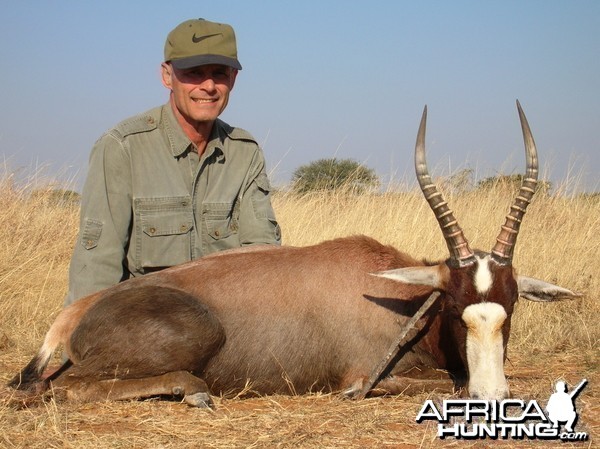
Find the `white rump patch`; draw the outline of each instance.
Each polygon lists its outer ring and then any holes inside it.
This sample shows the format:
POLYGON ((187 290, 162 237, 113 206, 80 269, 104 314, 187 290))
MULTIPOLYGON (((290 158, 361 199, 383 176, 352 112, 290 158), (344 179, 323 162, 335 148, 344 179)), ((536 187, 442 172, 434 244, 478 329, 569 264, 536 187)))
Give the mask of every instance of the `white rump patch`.
POLYGON ((471 397, 486 400, 501 400, 507 397, 509 392, 503 368, 504 358, 504 348, 502 330, 502 326, 507 317, 505 309, 497 303, 485 302, 466 307, 461 317, 467 326, 467 334, 466 349, 469 377, 469 383, 468 387, 471 397))
POLYGON ((490 270, 489 265, 490 255, 483 257, 477 257, 478 265, 475 275, 474 283, 477 290, 480 294, 485 294, 490 290, 493 280, 492 274, 490 270))

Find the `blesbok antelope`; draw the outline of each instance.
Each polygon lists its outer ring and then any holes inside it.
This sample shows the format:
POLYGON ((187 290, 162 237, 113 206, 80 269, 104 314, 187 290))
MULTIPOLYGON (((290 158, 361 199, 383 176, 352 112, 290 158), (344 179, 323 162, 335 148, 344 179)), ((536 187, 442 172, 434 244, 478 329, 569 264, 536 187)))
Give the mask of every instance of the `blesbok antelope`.
POLYGON ((510 394, 503 369, 513 310, 520 292, 527 299, 546 301, 577 294, 546 282, 516 275, 511 261, 522 218, 535 192, 538 170, 536 147, 524 113, 517 103, 525 143, 527 166, 523 184, 490 253, 472 251, 455 217, 429 176, 425 158, 426 108, 421 119, 415 150, 416 174, 421 188, 443 232, 451 257, 439 263, 426 263, 365 236, 341 238, 306 247, 261 247, 228 251, 128 281, 83 298, 61 311, 47 334, 39 352, 8 385, 34 394, 62 386, 69 398, 85 400, 140 398, 157 395, 177 395, 190 405, 205 406, 211 403, 210 395, 239 392, 248 386, 258 394, 340 391, 355 398, 371 372, 385 354, 401 327, 435 290, 441 293, 377 385, 377 393, 398 394, 418 380, 402 377, 414 367, 446 369, 454 379, 468 379, 467 390, 473 398, 500 399, 510 394), (41 376, 55 350, 63 344, 70 360, 46 380, 41 376))

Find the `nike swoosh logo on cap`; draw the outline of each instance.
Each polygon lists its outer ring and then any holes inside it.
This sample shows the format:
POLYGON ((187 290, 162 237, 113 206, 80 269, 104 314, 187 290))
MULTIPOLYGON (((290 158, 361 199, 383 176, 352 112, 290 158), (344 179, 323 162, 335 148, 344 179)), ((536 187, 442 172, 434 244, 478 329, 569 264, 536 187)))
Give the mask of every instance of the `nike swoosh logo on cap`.
POLYGON ((198 37, 194 34, 192 37, 192 42, 197 43, 198 43, 208 38, 221 35, 221 33, 215 33, 217 34, 212 34, 198 37))

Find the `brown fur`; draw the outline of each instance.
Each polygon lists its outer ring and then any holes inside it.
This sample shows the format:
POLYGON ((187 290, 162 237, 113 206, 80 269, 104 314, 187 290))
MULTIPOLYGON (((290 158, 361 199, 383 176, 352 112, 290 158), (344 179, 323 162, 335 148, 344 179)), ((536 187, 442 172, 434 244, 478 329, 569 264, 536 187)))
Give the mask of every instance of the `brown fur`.
MULTIPOLYGON (((249 380, 251 390, 262 394, 344 390, 366 377, 383 356, 405 320, 430 293, 431 288, 405 285, 371 276, 374 272, 408 266, 421 266, 421 262, 367 237, 359 236, 330 241, 309 247, 265 247, 223 253, 122 283, 80 300, 60 313, 48 334, 47 343, 53 350, 62 342, 74 364, 49 379, 54 385, 81 391, 70 396, 90 399, 90 391, 99 396, 123 398, 123 394, 105 394, 121 387, 112 380, 153 378, 171 372, 186 371, 204 379, 213 393, 234 393, 245 389, 249 380), (90 382, 105 382, 92 388, 90 382), (105 381, 111 381, 109 390, 105 381)), ((400 373, 416 365, 437 367, 444 358, 434 344, 423 348, 416 340, 411 342, 391 372, 400 373)), ((12 385, 28 388, 40 380, 22 373, 12 385)), ((399 382, 395 390, 388 381, 387 391, 407 389, 407 382, 399 382)), ((135 397, 156 394, 156 388, 148 388, 145 395, 137 388, 135 397)), ((433 310, 425 320, 430 328, 437 319, 433 310)), ((164 394, 178 385, 158 390, 164 394)), ((38 370, 43 361, 35 364, 38 370)))

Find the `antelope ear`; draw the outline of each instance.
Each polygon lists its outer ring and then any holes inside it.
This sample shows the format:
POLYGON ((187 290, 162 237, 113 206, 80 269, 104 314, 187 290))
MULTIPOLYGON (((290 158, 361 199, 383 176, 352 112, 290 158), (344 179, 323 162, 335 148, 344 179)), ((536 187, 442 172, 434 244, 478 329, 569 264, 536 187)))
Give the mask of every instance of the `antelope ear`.
POLYGON ((445 263, 439 265, 431 266, 409 267, 373 273, 370 275, 381 277, 408 284, 429 286, 435 289, 446 289, 448 269, 445 263))
POLYGON ((529 300, 533 301, 550 302, 562 299, 570 299, 582 296, 581 294, 573 292, 565 288, 537 279, 518 275, 517 280, 520 295, 529 300))

